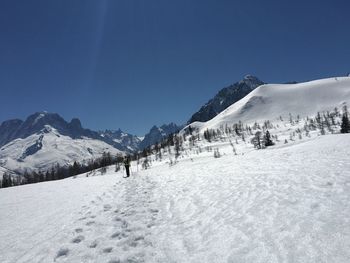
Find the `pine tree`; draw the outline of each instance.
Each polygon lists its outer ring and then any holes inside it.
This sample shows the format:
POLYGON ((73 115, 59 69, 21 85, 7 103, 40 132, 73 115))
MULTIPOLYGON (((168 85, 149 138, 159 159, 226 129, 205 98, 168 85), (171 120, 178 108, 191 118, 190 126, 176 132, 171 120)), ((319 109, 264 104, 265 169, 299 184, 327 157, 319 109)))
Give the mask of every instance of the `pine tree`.
POLYGON ((180 155, 181 146, 182 142, 180 141, 180 137, 176 136, 175 137, 175 158, 177 159, 180 155))
POLYGON ((266 147, 274 145, 273 141, 271 140, 271 136, 268 130, 267 130, 264 136, 264 143, 266 147))
POLYGON ((12 181, 11 175, 9 173, 5 172, 3 175, 2 184, 2 188, 10 187, 13 186, 12 181))
POLYGON ((261 139, 261 132, 259 131, 258 130, 255 134, 255 135, 251 141, 251 142, 254 146, 255 148, 260 149, 262 148, 261 139))
POLYGON ((341 133, 349 133, 350 131, 350 126, 347 107, 345 104, 343 107, 343 113, 341 127, 341 133))
POLYGON ((341 133, 349 133, 350 131, 350 125, 349 121, 348 114, 344 113, 342 118, 341 129, 341 133))

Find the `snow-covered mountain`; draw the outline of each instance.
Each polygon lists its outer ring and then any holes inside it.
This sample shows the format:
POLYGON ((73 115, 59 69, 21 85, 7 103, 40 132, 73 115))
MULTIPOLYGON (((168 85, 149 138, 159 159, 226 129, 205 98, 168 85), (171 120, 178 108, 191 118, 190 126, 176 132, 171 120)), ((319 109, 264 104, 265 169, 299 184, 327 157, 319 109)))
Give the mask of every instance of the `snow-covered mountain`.
POLYGON ((192 123, 191 126, 199 128, 203 130, 208 128, 213 129, 218 128, 223 125, 237 123, 241 121, 244 123, 250 123, 268 120, 275 120, 281 117, 285 119, 290 115, 304 117, 310 115, 314 115, 318 112, 323 112, 333 110, 336 106, 340 110, 344 104, 350 104, 350 77, 336 77, 295 84, 271 84, 261 85, 242 99, 232 105, 212 119, 204 123, 198 122, 192 123))
POLYGON ((255 76, 247 75, 244 79, 227 87, 220 90, 213 99, 209 100, 204 106, 202 106, 198 112, 194 113, 188 122, 188 124, 197 121, 203 122, 207 121, 211 119, 231 105, 241 99, 253 90, 264 83, 255 76))
POLYGON ((103 152, 109 152, 114 155, 122 153, 114 147, 100 140, 86 137, 80 138, 73 138, 67 135, 63 135, 56 129, 48 125, 44 129, 23 139, 21 138, 16 139, 5 145, 0 148, 0 166, 16 173, 22 173, 26 170, 47 170, 58 163, 62 166, 69 164, 75 161, 87 161, 91 159, 95 159, 101 156, 103 152))
POLYGON ((179 126, 174 123, 169 123, 171 124, 165 124, 159 127, 155 126, 152 127, 149 132, 145 135, 144 139, 140 142, 139 149, 141 150, 149 146, 161 141, 164 138, 173 133, 175 133, 182 129, 183 126, 179 126))
POLYGON ((109 152, 112 154, 118 154, 124 152, 130 153, 137 150, 140 150, 159 141, 166 136, 183 128, 173 123, 159 127, 154 126, 142 139, 134 135, 126 133, 121 130, 107 130, 98 132, 83 128, 79 119, 75 118, 68 122, 64 120, 61 116, 55 113, 38 112, 31 115, 24 121, 17 119, 5 121, 0 125, 0 176, 6 171, 21 173, 26 170, 47 170, 53 165, 57 164, 64 165, 77 161, 84 161, 101 156, 103 152, 109 152))
POLYGON ((79 119, 74 118, 69 122, 65 121, 61 116, 55 113, 42 112, 38 112, 31 115, 24 121, 17 119, 5 121, 0 125, 0 147, 16 139, 22 138, 22 139, 34 134, 42 131, 48 126, 56 129, 59 134, 71 137, 73 139, 80 139, 84 137, 94 139, 101 140, 111 145, 120 150, 126 150, 125 146, 108 138, 103 137, 97 132, 87 129, 83 128, 79 119))
POLYGON ((101 131, 99 132, 102 137, 107 138, 129 149, 129 151, 135 151, 139 149, 139 146, 142 140, 138 137, 138 136, 123 132, 121 129, 117 129, 119 130, 109 130, 101 131))
POLYGON ((82 127, 79 119, 74 119, 70 122, 67 122, 57 114, 44 112, 39 112, 29 116, 25 121, 19 120, 11 120, 3 122, 0 126, 0 166, 11 171, 16 172, 23 172, 24 170, 41 169, 46 170, 56 163, 63 165, 76 161, 83 161, 101 156, 103 152, 109 152, 113 154, 117 154, 128 148, 117 142, 114 141, 109 138, 103 137, 98 133, 82 127))

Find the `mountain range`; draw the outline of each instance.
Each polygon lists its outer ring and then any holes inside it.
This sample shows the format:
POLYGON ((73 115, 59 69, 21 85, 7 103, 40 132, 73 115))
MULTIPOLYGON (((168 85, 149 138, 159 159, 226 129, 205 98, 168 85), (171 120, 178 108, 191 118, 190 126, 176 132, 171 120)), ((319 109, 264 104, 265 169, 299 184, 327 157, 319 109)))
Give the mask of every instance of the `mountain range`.
POLYGON ((124 132, 120 129, 116 130, 94 131, 83 128, 79 119, 73 118, 69 123, 56 113, 38 112, 31 115, 24 120, 16 119, 5 121, 0 125, 0 174, 6 171, 14 173, 22 173, 26 170, 46 170, 53 166, 58 164, 62 166, 67 165, 75 161, 84 162, 101 156, 103 152, 109 152, 114 155, 131 153, 142 149, 160 140, 169 134, 179 130, 181 127, 173 123, 167 125, 163 125, 159 128, 155 126, 142 138, 124 132))
MULTIPOLYGON (((74 117, 69 123, 56 113, 38 112, 31 115, 25 120, 16 119, 5 121, 0 125, 0 175, 5 171, 22 174, 24 170, 41 169, 45 170, 56 164, 67 165, 75 161, 85 162, 101 156, 103 152, 109 152, 114 155, 119 154, 126 154, 141 150, 158 142, 170 134, 178 132, 183 126, 172 123, 160 126, 153 126, 145 136, 141 137, 124 132, 120 129, 115 130, 93 131, 82 127, 80 120, 74 117)), ((332 110, 336 107, 340 108, 347 103, 350 103, 350 77, 331 78, 301 83, 287 84, 265 84, 256 77, 248 75, 242 80, 219 91, 216 96, 203 106, 198 112, 194 113, 188 122, 193 127, 198 129, 202 132, 206 129, 217 128, 240 121, 251 123, 256 121, 273 120, 283 117, 288 118, 289 114, 305 116, 314 114, 318 111, 332 110)))
MULTIPOLYGON (((19 173, 26 169, 46 169, 55 164, 65 165, 77 161, 83 162, 90 159, 100 156, 103 152, 108 151, 114 154, 128 153, 139 151, 156 143, 159 142, 170 134, 175 133, 182 129, 184 125, 178 125, 174 123, 166 124, 159 126, 153 126, 148 133, 141 137, 124 132, 120 129, 114 130, 94 131, 84 128, 78 118, 73 118, 69 123, 56 113, 38 112, 31 115, 24 120, 16 119, 4 121, 0 126, 0 173, 6 170, 13 172, 19 173)), ((242 80, 219 91, 217 95, 206 104, 196 113, 191 118, 189 122, 198 121, 207 121, 263 83, 258 78, 248 75, 242 80)))

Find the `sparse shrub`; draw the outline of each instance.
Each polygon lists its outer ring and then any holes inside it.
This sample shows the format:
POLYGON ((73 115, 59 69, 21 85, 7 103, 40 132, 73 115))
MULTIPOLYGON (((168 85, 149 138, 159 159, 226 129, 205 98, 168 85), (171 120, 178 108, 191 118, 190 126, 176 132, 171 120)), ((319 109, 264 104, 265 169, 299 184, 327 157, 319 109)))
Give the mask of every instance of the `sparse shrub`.
POLYGON ((214 151, 214 158, 220 158, 221 157, 221 153, 220 153, 218 148, 217 147, 214 151))

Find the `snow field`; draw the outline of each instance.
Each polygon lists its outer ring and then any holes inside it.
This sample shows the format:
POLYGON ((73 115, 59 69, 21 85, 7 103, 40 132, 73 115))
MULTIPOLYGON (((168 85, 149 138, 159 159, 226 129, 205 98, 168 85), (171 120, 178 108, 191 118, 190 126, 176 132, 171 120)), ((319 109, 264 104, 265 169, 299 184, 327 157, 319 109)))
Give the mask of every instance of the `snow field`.
POLYGON ((150 169, 136 171, 136 164, 132 164, 132 176, 124 180, 122 172, 114 173, 112 166, 105 176, 89 176, 81 175, 77 178, 4 189, 0 189, 0 225, 0 262, 214 262, 350 262, 350 164, 349 159, 350 135, 326 135, 312 138, 312 140, 272 147, 264 150, 247 150, 243 155, 234 155, 227 144, 220 149, 225 154, 220 158, 214 158, 212 153, 205 153, 184 158, 171 167, 166 163, 154 163, 150 169))

